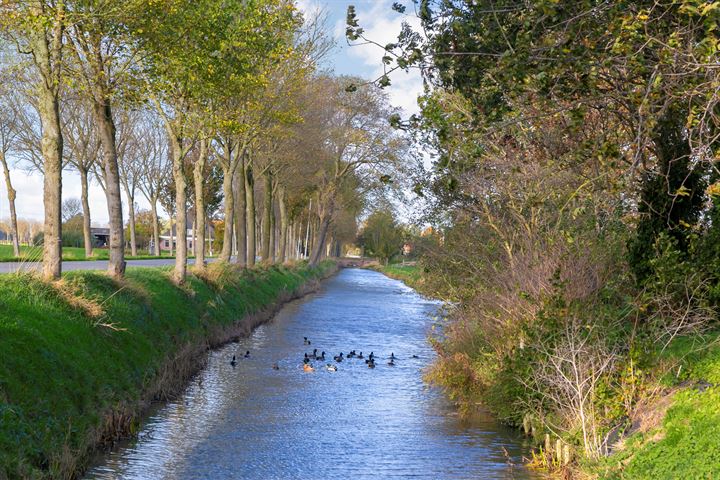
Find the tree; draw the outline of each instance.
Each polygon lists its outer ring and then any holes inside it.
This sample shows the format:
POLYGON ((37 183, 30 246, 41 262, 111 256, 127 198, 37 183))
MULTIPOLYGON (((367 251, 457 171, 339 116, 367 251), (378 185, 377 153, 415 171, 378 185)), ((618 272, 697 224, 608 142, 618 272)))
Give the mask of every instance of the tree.
MULTIPOLYGON (((158 205, 163 189, 163 185, 170 173, 169 166, 168 144, 166 135, 158 119, 145 110, 138 120, 136 125, 138 141, 137 146, 143 150, 139 155, 142 173, 138 187, 150 205, 153 219, 153 255, 160 256, 160 224, 158 212, 158 205)), ((166 210, 171 217, 173 212, 166 210)))
POLYGON ((62 218, 63 222, 66 222, 82 213, 82 204, 80 200, 76 198, 69 198, 64 200, 62 204, 62 218))
POLYGON ((0 165, 2 166, 5 182, 10 213, 9 222, 9 231, 12 241, 14 257, 19 258, 20 254, 20 250, 16 206, 15 202, 17 192, 13 187, 7 155, 15 145, 14 144, 18 134, 18 114, 16 106, 12 98, 12 94, 6 87, 11 84, 6 77, 10 74, 10 70, 6 73, 0 70, 0 165))
POLYGON ((66 95, 61 112, 61 117, 63 121, 63 130, 68 148, 66 156, 68 163, 80 174, 81 186, 81 194, 85 256, 89 259, 93 253, 93 241, 91 233, 91 220, 89 202, 89 178, 94 169, 100 153, 101 146, 93 119, 85 100, 74 95, 66 95))
POLYGON ((83 83, 83 92, 90 101, 103 156, 102 165, 110 227, 108 273, 114 277, 123 277, 125 269, 125 248, 117 138, 117 127, 114 112, 122 95, 121 88, 127 87, 130 81, 128 75, 133 69, 136 60, 133 52, 128 50, 128 44, 132 39, 127 27, 133 16, 142 14, 135 2, 92 0, 79 0, 72 3, 73 11, 73 22, 68 34, 73 60, 74 73, 83 83))
POLYGON ((317 95, 324 99, 316 98, 320 110, 321 128, 326 137, 322 142, 321 157, 318 158, 320 167, 316 174, 319 224, 316 244, 310 258, 310 264, 317 264, 324 253, 327 237, 334 214, 340 206, 341 192, 348 182, 355 182, 364 192, 374 188, 382 188, 406 152, 408 145, 401 133, 391 127, 390 118, 396 113, 388 107, 387 97, 378 87, 366 85, 354 90, 347 88, 349 84, 358 83, 356 79, 344 78, 335 79, 326 78, 317 80, 317 95))
POLYGON ((359 244, 365 247, 365 251, 371 255, 379 258, 382 263, 387 264, 392 257, 396 255, 401 251, 403 244, 403 231, 397 223, 391 210, 384 210, 377 210, 370 214, 366 221, 361 233, 359 240, 359 244))
POLYGON ((41 148, 43 160, 44 183, 43 192, 45 216, 44 227, 43 267, 42 272, 44 278, 49 280, 58 279, 61 273, 62 247, 61 242, 61 194, 62 186, 61 177, 63 153, 63 140, 61 126, 59 102, 62 84, 62 75, 65 59, 64 37, 68 19, 65 1, 52 2, 43 0, 21 1, 13 1, 9 0, 0 4, 0 27, 3 33, 12 37, 22 54, 26 54, 31 59, 37 79, 35 92, 42 131, 41 148))
POLYGON ((143 157, 146 153, 147 148, 140 132, 138 132, 139 116, 134 112, 124 111, 119 114, 116 149, 121 184, 126 195, 128 207, 128 222, 131 251, 132 256, 137 256, 137 242, 135 228, 135 211, 137 190, 144 172, 143 157))

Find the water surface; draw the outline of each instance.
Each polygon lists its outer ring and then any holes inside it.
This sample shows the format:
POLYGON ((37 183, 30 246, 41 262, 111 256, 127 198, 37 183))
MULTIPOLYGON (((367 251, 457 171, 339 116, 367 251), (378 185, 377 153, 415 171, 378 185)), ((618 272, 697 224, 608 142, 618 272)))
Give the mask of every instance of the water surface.
POLYGON ((272 322, 257 329, 250 337, 210 353, 208 365, 191 383, 181 398, 163 405, 149 416, 137 437, 104 456, 86 476, 90 479, 312 479, 421 478, 425 479, 532 478, 519 464, 527 452, 519 435, 486 417, 462 420, 441 393, 423 383, 422 373, 435 355, 426 340, 439 304, 423 298, 402 283, 371 271, 348 268, 326 282, 319 292, 286 306, 272 322), (370 370, 363 360, 348 359, 338 364, 338 372, 329 372, 323 367, 334 355, 353 349, 377 355, 377 368, 370 370), (314 362, 316 372, 304 373, 301 366, 304 352, 311 352, 314 347, 327 352, 327 362, 314 362), (399 357, 394 367, 386 365, 389 354, 399 357), (236 368, 228 363, 234 353, 240 358, 236 368), (251 352, 249 359, 241 358, 246 349, 251 352), (313 344, 303 345, 305 335, 313 344), (270 368, 277 361, 280 370, 270 368))

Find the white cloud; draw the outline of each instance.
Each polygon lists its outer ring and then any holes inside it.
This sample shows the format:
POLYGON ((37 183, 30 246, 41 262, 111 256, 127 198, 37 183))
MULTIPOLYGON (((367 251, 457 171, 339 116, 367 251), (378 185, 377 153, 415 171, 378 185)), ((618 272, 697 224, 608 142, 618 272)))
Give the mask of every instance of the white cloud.
MULTIPOLYGON (((414 14, 402 15, 392 10, 387 2, 376 2, 372 5, 356 5, 356 12, 360 25, 364 30, 364 36, 381 45, 397 41, 397 37, 400 32, 403 21, 407 22, 411 27, 417 28, 421 25, 419 20, 414 14)), ((402 108, 406 115, 418 112, 417 98, 422 92, 422 80, 419 70, 412 69, 408 72, 397 70, 390 75, 391 86, 387 88, 392 104, 402 108)), ((369 73, 369 77, 374 80, 380 77, 384 71, 381 59, 384 54, 384 50, 376 45, 370 44, 349 46, 343 50, 345 55, 359 60, 361 64, 357 69, 369 73)), ((336 34, 340 38, 344 38, 345 32, 345 21, 340 19, 335 26, 336 34)))

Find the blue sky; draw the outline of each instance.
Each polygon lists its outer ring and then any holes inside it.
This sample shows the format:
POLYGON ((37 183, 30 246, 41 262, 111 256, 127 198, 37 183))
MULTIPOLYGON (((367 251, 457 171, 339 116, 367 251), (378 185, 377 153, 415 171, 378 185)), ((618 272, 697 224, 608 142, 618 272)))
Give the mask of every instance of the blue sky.
MULTIPOLYGON (((412 14, 414 10, 412 1, 408 0, 400 2, 406 5, 409 14, 401 15, 391 9, 393 1, 377 0, 296 0, 299 8, 304 11, 310 13, 320 8, 327 13, 328 19, 327 24, 328 34, 335 38, 337 46, 328 58, 326 67, 337 74, 358 76, 369 79, 375 79, 383 73, 381 61, 383 52, 379 47, 370 45, 348 46, 344 36, 346 14, 348 5, 354 5, 360 23, 368 37, 383 45, 395 40, 399 32, 403 19, 417 26, 417 18, 412 14)), ((39 220, 43 220, 43 203, 42 199, 43 183, 42 176, 37 173, 29 175, 18 167, 10 171, 14 188, 18 191, 17 203, 18 217, 39 220)), ((391 76, 392 84, 387 90, 393 105, 402 108, 406 115, 417 112, 416 100, 422 88, 422 83, 418 72, 396 72, 391 76)), ((108 216, 104 193, 98 185, 94 184, 90 187, 90 202, 92 223, 99 226, 107 224, 108 216)), ((78 174, 67 170, 63 175, 63 198, 80 198, 80 184, 78 174)), ((9 213, 5 184, 3 180, 0 184, 0 219, 6 218, 9 213)), ((150 207, 139 193, 136 200, 141 210, 150 207)))

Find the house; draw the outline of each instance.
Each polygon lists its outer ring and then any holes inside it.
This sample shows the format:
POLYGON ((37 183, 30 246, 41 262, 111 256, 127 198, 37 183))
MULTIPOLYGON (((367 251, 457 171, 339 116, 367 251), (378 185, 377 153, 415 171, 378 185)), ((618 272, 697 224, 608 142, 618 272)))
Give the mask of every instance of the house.
POLYGON ((110 229, 105 227, 91 227, 91 235, 93 239, 94 247, 98 247, 100 248, 109 246, 110 229))
MULTIPOLYGON (((177 243, 178 239, 176 225, 173 225, 172 230, 172 238, 169 229, 160 235, 160 251, 174 251, 177 247, 177 243), (172 242, 172 249, 171 246, 171 240, 172 242)), ((212 252, 212 243, 214 242, 215 234, 215 229, 213 224, 209 222, 206 225, 206 252, 212 252)), ((193 252, 194 236, 194 225, 192 221, 189 221, 186 236, 186 244, 188 251, 193 252)), ((151 250, 152 248, 152 239, 151 241, 151 250)))

